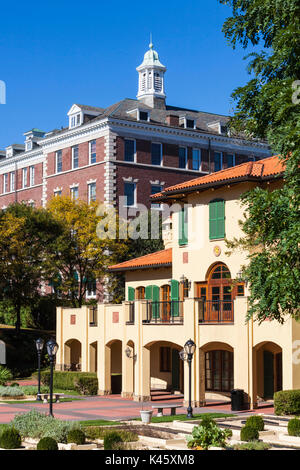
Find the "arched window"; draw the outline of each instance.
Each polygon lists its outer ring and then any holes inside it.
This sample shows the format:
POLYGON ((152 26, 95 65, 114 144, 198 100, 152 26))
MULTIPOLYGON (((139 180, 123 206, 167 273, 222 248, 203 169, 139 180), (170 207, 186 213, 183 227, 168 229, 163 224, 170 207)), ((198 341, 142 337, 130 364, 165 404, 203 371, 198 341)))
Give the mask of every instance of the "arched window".
POLYGON ((145 287, 141 286, 139 287, 137 287, 135 292, 135 296, 136 300, 140 300, 145 299, 145 287))
POLYGON ((225 237, 225 201, 221 199, 217 199, 209 202, 209 239, 220 239, 225 237))

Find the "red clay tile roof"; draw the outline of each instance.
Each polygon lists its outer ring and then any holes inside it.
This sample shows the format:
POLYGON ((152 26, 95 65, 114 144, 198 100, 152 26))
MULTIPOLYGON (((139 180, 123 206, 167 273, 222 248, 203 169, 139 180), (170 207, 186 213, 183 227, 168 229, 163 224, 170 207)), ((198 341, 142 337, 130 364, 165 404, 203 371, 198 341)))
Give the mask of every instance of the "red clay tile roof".
POLYGON ((109 267, 109 271, 120 271, 140 269, 150 268, 158 266, 163 267, 171 266, 172 262, 172 248, 171 248, 145 255, 141 257, 135 258, 109 267))
POLYGON ((265 178, 282 174, 284 171, 284 165, 277 155, 254 162, 247 162, 236 166, 203 176, 169 187, 165 188, 165 190, 152 196, 151 199, 155 199, 168 197, 169 194, 179 193, 183 191, 187 191, 190 192, 197 189, 201 189, 207 186, 211 187, 219 185, 221 183, 232 182, 240 180, 245 181, 261 181, 265 178))

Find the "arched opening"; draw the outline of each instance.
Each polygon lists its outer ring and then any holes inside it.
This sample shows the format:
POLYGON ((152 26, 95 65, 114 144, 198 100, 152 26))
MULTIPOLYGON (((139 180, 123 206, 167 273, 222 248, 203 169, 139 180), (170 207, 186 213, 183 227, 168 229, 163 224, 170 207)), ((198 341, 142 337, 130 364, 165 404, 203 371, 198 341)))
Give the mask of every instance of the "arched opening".
POLYGON ((129 340, 126 345, 124 352, 124 376, 122 376, 122 396, 126 398, 132 398, 135 393, 135 375, 136 359, 135 346, 133 341, 129 340))
POLYGON ((70 339, 65 343, 64 348, 64 361, 65 359, 64 369, 67 370, 74 371, 81 370, 82 366, 82 363, 81 342, 76 339, 70 339))
POLYGON ((98 345, 97 341, 94 342, 90 344, 89 364, 89 368, 90 372, 97 372, 98 365, 97 360, 97 353, 98 345))
POLYGON ((264 342, 255 346, 253 352, 253 361, 254 365, 253 370, 254 375, 253 379, 255 394, 257 398, 257 402, 265 400, 273 399, 274 393, 277 391, 282 390, 282 349, 278 344, 271 342, 264 342))
POLYGON ((141 300, 145 299, 145 288, 144 286, 140 286, 136 288, 135 293, 135 299, 137 300, 141 300))
POLYGON ((110 364, 111 394, 121 394, 122 390, 122 341, 118 340, 111 340, 107 345, 110 350, 110 364))
POLYGON ((223 263, 215 263, 208 269, 205 282, 197 282, 195 295, 199 302, 199 321, 205 323, 214 322, 218 323, 222 322, 227 323, 232 323, 234 319, 233 312, 233 300, 237 294, 236 287, 231 278, 231 274, 227 266, 223 263))
POLYGON ((204 355, 205 379, 205 395, 207 399, 219 399, 224 400, 225 396, 229 399, 231 390, 234 388, 234 350, 228 343, 212 342, 200 348, 204 355))
POLYGON ((182 350, 183 346, 167 341, 156 341, 147 346, 150 351, 150 387, 152 400, 156 396, 166 392, 168 394, 173 393, 184 393, 184 379, 183 362, 180 358, 179 353, 182 350))

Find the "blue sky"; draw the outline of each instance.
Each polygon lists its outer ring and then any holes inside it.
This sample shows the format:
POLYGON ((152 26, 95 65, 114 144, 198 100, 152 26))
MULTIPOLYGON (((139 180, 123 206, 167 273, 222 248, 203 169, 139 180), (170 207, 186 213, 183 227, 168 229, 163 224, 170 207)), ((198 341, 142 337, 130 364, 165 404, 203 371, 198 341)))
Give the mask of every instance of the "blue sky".
POLYGON ((134 0, 109 2, 101 0, 80 2, 51 0, 43 2, 2 2, 0 30, 0 80, 5 81, 7 90, 6 105, 0 104, 0 150, 13 143, 23 143, 23 133, 34 127, 47 131, 67 125, 67 112, 73 103, 104 107, 108 106, 126 97, 136 98, 138 76, 136 70, 148 48, 150 31, 152 32, 154 48, 158 51, 161 61, 167 68, 166 77, 167 104, 229 115, 232 106, 230 95, 234 88, 245 83, 249 79, 246 70, 245 51, 238 49, 234 51, 227 44, 221 29, 225 18, 231 14, 231 10, 214 0, 185 1, 167 0, 144 2, 134 0))

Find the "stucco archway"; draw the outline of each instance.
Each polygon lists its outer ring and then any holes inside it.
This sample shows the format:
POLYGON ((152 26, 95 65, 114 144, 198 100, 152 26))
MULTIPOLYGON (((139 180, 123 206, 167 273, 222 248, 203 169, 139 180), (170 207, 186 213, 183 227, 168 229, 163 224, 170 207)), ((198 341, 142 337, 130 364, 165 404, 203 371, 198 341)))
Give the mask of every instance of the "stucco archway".
POLYGON ((260 401, 265 400, 272 400, 273 396, 276 391, 282 390, 282 350, 281 346, 273 342, 268 341, 257 344, 253 349, 253 391, 254 401, 256 404, 260 401))
POLYGON ((67 341, 66 341, 64 345, 64 369, 67 370, 73 370, 71 371, 81 370, 82 358, 82 346, 80 341, 76 339, 71 339, 67 341))

